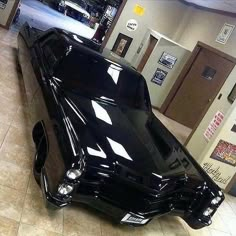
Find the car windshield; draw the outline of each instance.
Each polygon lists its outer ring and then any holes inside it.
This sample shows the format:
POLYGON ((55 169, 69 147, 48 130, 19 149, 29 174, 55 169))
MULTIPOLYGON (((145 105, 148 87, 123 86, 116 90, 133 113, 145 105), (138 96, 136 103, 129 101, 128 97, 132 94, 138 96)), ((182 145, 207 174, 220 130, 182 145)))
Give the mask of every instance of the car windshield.
POLYGON ((129 69, 122 67, 119 65, 100 56, 88 53, 85 49, 85 52, 72 50, 56 67, 54 70, 54 76, 63 81, 63 85, 74 92, 77 92, 86 96, 98 98, 139 109, 147 110, 150 109, 150 99, 146 83, 143 77, 137 73, 129 69))

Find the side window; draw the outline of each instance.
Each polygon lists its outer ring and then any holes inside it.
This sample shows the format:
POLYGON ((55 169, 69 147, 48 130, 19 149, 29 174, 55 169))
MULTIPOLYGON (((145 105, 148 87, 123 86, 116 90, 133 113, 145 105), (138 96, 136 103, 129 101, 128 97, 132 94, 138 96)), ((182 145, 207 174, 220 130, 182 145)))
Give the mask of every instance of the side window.
POLYGON ((62 58, 66 51, 66 44, 63 40, 58 38, 57 35, 53 34, 46 36, 48 37, 41 42, 41 47, 46 61, 50 69, 53 69, 59 60, 62 58))

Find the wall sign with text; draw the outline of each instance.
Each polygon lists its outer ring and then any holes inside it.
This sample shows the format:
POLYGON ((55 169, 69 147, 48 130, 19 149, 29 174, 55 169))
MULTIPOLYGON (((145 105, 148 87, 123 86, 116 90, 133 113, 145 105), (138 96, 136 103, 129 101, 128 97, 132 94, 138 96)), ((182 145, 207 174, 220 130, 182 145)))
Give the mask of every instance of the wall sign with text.
POLYGON ((224 114, 222 112, 218 111, 217 111, 215 115, 208 126, 204 133, 204 136, 207 141, 208 142, 209 142, 215 133, 218 128, 221 124, 224 118, 224 114))
POLYGON ((158 67, 151 81, 156 84, 160 86, 162 85, 168 73, 168 72, 165 71, 159 68, 158 67))
POLYGON ((136 31, 138 27, 138 23, 135 19, 131 19, 127 21, 126 25, 126 29, 129 31, 136 31))
POLYGON ((172 69, 175 64, 177 60, 177 58, 167 53, 168 52, 163 52, 162 56, 160 58, 158 63, 170 69, 172 69))
POLYGON ((209 162, 204 162, 202 165, 203 170, 210 176, 212 180, 221 186, 221 187, 226 188, 227 185, 233 176, 230 174, 229 174, 223 170, 222 170, 220 165, 215 165, 215 163, 209 162))

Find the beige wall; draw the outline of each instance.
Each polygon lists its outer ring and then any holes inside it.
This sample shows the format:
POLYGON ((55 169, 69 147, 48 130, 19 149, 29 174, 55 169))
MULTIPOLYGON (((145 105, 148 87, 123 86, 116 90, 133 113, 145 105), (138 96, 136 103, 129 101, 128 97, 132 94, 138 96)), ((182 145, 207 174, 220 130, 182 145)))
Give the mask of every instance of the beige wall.
POLYGON ((227 43, 224 45, 216 42, 215 40, 223 25, 227 23, 236 25, 236 16, 235 18, 205 10, 198 9, 184 4, 176 0, 128 0, 124 9, 106 46, 110 49, 112 48, 119 32, 120 33, 126 34, 134 39, 126 56, 125 59, 131 62, 132 58, 137 50, 148 28, 150 28, 166 36, 190 50, 192 51, 198 40, 201 41, 218 49, 228 54, 236 57, 236 28, 233 32, 227 43), (138 30, 134 32, 129 32, 126 28, 126 22, 130 19, 136 19, 139 24, 138 30), (135 4, 139 4, 145 8, 145 14, 142 16, 137 16, 133 11, 135 4))
MULTIPOLYGON (((215 40, 223 25, 227 23, 236 25, 236 18, 231 17, 197 9, 192 7, 188 9, 188 22, 185 26, 184 32, 175 39, 182 44, 190 50, 194 48, 197 42, 197 41, 201 41, 230 55, 236 57, 236 30, 234 30, 231 36, 225 45, 216 42, 215 40)), ((203 134, 208 125, 213 118, 217 111, 221 111, 225 114, 228 112, 232 105, 228 102, 227 97, 232 89, 236 82, 236 68, 234 68, 224 85, 209 109, 195 132, 187 145, 187 148, 194 157, 199 160, 201 154, 205 148, 209 146, 209 145, 203 136, 203 134), (222 97, 219 101, 217 98, 219 94, 222 94, 222 97)))
POLYGON ((208 146, 208 142, 206 140, 203 135, 210 122, 213 118, 217 111, 221 111, 222 113, 226 115, 232 105, 229 102, 227 98, 231 90, 235 84, 236 82, 236 67, 235 67, 228 78, 214 101, 201 122, 187 145, 187 148, 191 154, 192 154, 195 159, 199 160, 200 156, 204 149, 208 146), (217 98, 219 94, 223 94, 220 100, 217 99, 217 98))
POLYGON ((230 182, 230 181, 234 176, 236 172, 236 171, 235 167, 230 165, 211 158, 210 157, 220 140, 223 140, 234 145, 236 145, 236 133, 231 131, 231 129, 235 123, 236 121, 235 119, 236 115, 236 101, 231 107, 227 114, 221 127, 217 132, 216 135, 209 143, 204 149, 202 154, 201 154, 199 162, 201 163, 202 167, 207 166, 216 171, 214 173, 210 172, 210 173, 206 170, 213 180, 223 189, 225 189, 230 182))
POLYGON ((218 43, 215 40, 223 25, 227 23, 236 25, 236 18, 231 17, 208 11, 198 9, 194 7, 188 6, 176 0, 128 0, 124 9, 106 46, 111 50, 119 33, 125 34, 133 38, 133 41, 127 54, 125 59, 131 62, 132 58, 137 50, 148 28, 150 28, 168 37, 192 51, 198 40, 201 41, 218 49, 228 54, 236 57, 236 49, 235 45, 236 37, 236 28, 233 32, 226 45, 218 43), (136 19, 139 24, 138 30, 134 32, 129 32, 126 28, 126 22, 130 19, 136 19), (134 14, 133 9, 136 3, 145 8, 145 14, 141 16, 134 14))
POLYGON ((231 36, 228 41, 225 45, 218 43, 215 40, 221 29, 225 22, 226 23, 236 25, 236 18, 231 17, 211 12, 198 9, 191 7, 188 8, 187 20, 186 18, 184 23, 188 23, 183 27, 185 28, 180 30, 183 32, 176 36, 175 40, 186 47, 191 51, 199 40, 218 49, 232 56, 236 57, 236 29, 233 31, 231 36))
POLYGON ((122 13, 106 46, 107 48, 112 49, 112 48, 119 33, 122 33, 133 38, 133 41, 126 55, 125 59, 131 63, 133 57, 139 46, 148 28, 155 30, 158 32, 163 34, 172 39, 175 35, 178 27, 181 22, 183 17, 187 11, 188 7, 178 1, 173 0, 128 0, 126 5, 122 13), (128 31, 126 28, 126 24, 129 19, 137 19, 139 26, 137 30, 133 32, 128 31), (133 11, 135 4, 139 4, 145 8, 145 12, 143 16, 136 15, 133 11))
POLYGON ((6 26, 6 24, 12 9, 16 0, 9 0, 7 4, 5 9, 0 9, 0 25, 6 26))
POLYGON ((145 35, 146 42, 143 41, 144 45, 142 50, 140 54, 135 55, 132 62, 135 61, 134 66, 137 67, 143 55, 142 51, 145 52, 147 47, 150 36, 151 35, 158 39, 158 42, 148 60, 144 68, 143 69, 142 74, 146 80, 149 90, 152 105, 157 108, 161 108, 161 106, 166 98, 169 92, 176 80, 185 63, 190 55, 190 51, 189 51, 177 44, 171 41, 159 34, 155 32, 148 30, 146 37, 145 35), (172 69, 170 69, 158 63, 158 60, 164 52, 166 52, 176 57, 177 61, 172 69), (168 73, 162 85, 160 86, 151 82, 152 79, 155 73, 157 68, 160 68, 168 73))

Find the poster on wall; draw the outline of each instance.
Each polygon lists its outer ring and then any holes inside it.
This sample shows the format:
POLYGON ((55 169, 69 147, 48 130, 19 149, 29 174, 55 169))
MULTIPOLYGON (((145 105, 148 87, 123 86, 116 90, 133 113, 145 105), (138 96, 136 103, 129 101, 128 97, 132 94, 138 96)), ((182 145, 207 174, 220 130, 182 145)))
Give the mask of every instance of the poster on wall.
POLYGON ((165 71, 159 68, 158 67, 152 79, 151 80, 152 82, 160 86, 162 85, 168 73, 168 72, 165 71))
POLYGON ((215 133, 218 128, 221 124, 224 118, 224 114, 222 112, 218 111, 217 111, 215 115, 208 126, 204 133, 204 136, 208 143, 210 141, 212 137, 215 133))
POLYGON ((220 140, 215 149, 211 155, 210 158, 214 159, 232 166, 236 166, 236 145, 230 143, 223 140, 220 140))
POLYGON ((119 33, 119 34, 112 49, 112 53, 113 52, 119 56, 121 57, 125 57, 126 54, 131 44, 133 39, 121 33, 119 33))
POLYGON ((216 42, 223 44, 227 44, 226 43, 233 31, 235 27, 235 25, 230 25, 232 24, 225 23, 221 30, 216 39, 216 42))
POLYGON ((170 69, 172 69, 175 64, 177 60, 177 58, 167 53, 168 52, 163 52, 162 56, 160 58, 158 63, 170 69))
POLYGON ((139 16, 143 16, 145 12, 145 8, 140 5, 136 4, 133 11, 134 11, 135 14, 139 16))
POLYGON ((7 4, 8 0, 0 0, 0 9, 5 9, 5 8, 7 4))

